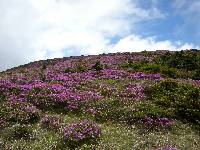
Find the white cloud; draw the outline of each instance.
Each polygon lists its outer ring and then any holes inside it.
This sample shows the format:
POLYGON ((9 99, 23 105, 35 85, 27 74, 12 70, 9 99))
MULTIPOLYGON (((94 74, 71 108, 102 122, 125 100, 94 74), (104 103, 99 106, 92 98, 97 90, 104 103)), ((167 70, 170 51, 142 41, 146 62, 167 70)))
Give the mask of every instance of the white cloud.
POLYGON ((85 1, 79 0, 0 0, 0 15, 1 19, 0 26, 0 65, 0 70, 21 64, 26 62, 40 59, 44 59, 48 57, 60 57, 64 55, 62 49, 73 48, 83 50, 88 49, 88 53, 92 53, 91 48, 96 48, 100 49, 104 47, 112 36, 121 35, 128 33, 134 20, 142 18, 136 14, 129 13, 136 7, 128 0, 83 0, 85 1), (131 20, 127 19, 128 15, 133 15, 131 20))
POLYGON ((172 42, 168 40, 162 41, 157 41, 155 37, 148 37, 144 38, 137 35, 132 34, 120 40, 117 44, 109 46, 113 53, 114 52, 136 51, 151 50, 151 51, 156 50, 177 50, 190 49, 194 48, 198 49, 200 48, 190 43, 182 43, 178 41, 172 42))
POLYGON ((1 70, 29 62, 35 60, 58 57, 61 57, 67 54, 73 55, 86 54, 96 54, 101 53, 110 48, 116 49, 119 48, 127 51, 129 48, 140 49, 150 49, 146 46, 144 47, 143 43, 152 47, 165 48, 169 45, 169 48, 174 48, 172 43, 168 41, 156 42, 154 39, 148 38, 143 39, 135 35, 130 36, 134 30, 135 24, 141 21, 160 18, 164 18, 165 16, 157 7, 153 5, 149 8, 142 8, 139 4, 139 0, 0 0, 0 15, 1 19, 0 26, 0 70, 1 70), (114 37, 122 38, 116 45, 112 45, 112 38, 116 38, 114 37), (128 41, 133 41, 137 42, 137 47, 131 43, 128 41), (122 43, 129 43, 129 46, 122 43))

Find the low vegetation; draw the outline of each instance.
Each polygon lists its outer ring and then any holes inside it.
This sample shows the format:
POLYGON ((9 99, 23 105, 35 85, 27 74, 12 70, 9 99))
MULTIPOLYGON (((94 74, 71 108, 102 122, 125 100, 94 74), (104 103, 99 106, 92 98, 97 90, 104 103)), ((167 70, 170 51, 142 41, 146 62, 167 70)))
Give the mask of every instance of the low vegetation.
POLYGON ((187 50, 189 51, 171 52, 155 52, 127 53, 107 54, 96 56, 84 56, 50 60, 42 62, 36 62, 1 73, 0 84, 0 149, 5 150, 14 150, 18 149, 29 150, 80 149, 114 150, 118 149, 135 150, 200 150, 200 136, 199 132, 200 126, 200 83, 199 79, 200 57, 200 52, 195 50, 187 50))

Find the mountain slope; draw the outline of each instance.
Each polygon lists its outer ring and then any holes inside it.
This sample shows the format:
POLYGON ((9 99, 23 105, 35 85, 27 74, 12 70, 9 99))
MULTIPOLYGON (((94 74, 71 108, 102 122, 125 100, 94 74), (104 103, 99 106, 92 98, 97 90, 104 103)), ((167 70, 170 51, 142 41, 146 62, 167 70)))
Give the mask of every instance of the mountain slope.
POLYGON ((197 49, 177 52, 167 51, 160 51, 150 52, 144 51, 140 53, 124 53, 106 54, 90 56, 80 56, 38 61, 1 72, 0 78, 0 149, 92 149, 163 149, 167 150, 172 149, 200 149, 200 137, 199 133, 200 121, 200 53, 197 49))

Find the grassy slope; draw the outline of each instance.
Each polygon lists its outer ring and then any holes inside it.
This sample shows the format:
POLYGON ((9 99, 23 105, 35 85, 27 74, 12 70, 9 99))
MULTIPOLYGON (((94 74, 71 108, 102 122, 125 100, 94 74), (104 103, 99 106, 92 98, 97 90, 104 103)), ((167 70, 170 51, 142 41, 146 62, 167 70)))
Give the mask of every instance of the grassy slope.
MULTIPOLYGON (((108 149, 115 150, 120 150, 124 149, 129 150, 135 149, 136 150, 149 150, 153 148, 159 147, 163 147, 167 145, 174 145, 179 148, 185 150, 183 149, 190 150, 199 150, 200 146, 200 136, 193 130, 189 124, 184 124, 176 121, 176 125, 172 131, 168 132, 145 132, 141 129, 135 126, 129 127, 117 124, 109 123, 105 123, 99 124, 102 130, 102 135, 101 139, 99 143, 96 147, 96 149, 103 150, 101 149, 110 150, 108 149)), ((38 124, 32 125, 34 129, 33 139, 29 141, 23 140, 12 140, 7 143, 13 150, 18 149, 25 149, 42 150, 57 149, 56 147, 59 140, 59 134, 42 129, 38 124)), ((65 121, 68 123, 72 121, 76 121, 82 119, 76 116, 70 115, 72 116, 65 116, 65 121)), ((80 149, 91 149, 91 146, 83 145, 80 149)), ((6 135, 5 131, 2 132, 6 135)))
MULTIPOLYGON (((101 149, 110 150, 127 150, 131 149, 138 150, 148 150, 155 149, 158 147, 164 147, 168 145, 174 146, 182 150, 200 150, 200 136, 198 132, 194 129, 192 124, 188 123, 184 123, 174 119, 174 126, 171 130, 163 131, 154 131, 156 130, 149 131, 145 130, 145 129, 135 125, 128 126, 128 125, 116 122, 109 121, 103 122, 96 122, 100 127, 102 131, 102 135, 98 145, 93 146, 89 145, 83 145, 76 149, 96 149, 103 150, 101 149)), ((33 129, 33 134, 30 140, 20 140, 10 139, 9 134, 10 129, 12 126, 0 130, 0 149, 6 149, 4 148, 16 150, 16 149, 23 150, 21 149, 28 150, 32 149, 35 150, 42 150, 59 149, 57 146, 61 139, 60 138, 59 132, 57 133, 53 131, 47 130, 41 127, 39 123, 36 123, 29 126, 33 129)), ((60 116, 63 120, 63 124, 69 124, 69 123, 88 118, 88 116, 82 115, 77 115, 73 113, 62 114, 54 112, 49 112, 49 113, 60 116)), ((116 82, 106 83, 110 86, 118 87, 120 89, 126 82, 128 83, 131 81, 121 81, 124 83, 114 83, 116 82)), ((141 80, 136 80, 131 82, 149 85, 151 83, 141 80)), ((94 83, 88 86, 94 86, 102 83, 105 81, 95 81, 94 83)), ((82 89, 87 89, 87 85, 85 86, 81 86, 82 89)))

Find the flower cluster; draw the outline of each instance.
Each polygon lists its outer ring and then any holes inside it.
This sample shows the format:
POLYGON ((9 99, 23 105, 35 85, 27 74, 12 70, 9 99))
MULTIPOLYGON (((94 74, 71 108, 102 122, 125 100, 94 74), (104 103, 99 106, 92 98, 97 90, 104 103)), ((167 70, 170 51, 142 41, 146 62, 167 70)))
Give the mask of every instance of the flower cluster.
POLYGON ((55 116, 49 115, 45 114, 47 115, 45 115, 41 118, 40 122, 42 126, 50 129, 55 129, 56 130, 60 128, 61 124, 61 119, 60 118, 55 116))
POLYGON ((100 75, 102 75, 98 78, 107 79, 120 79, 125 78, 128 74, 129 73, 123 70, 113 69, 103 69, 105 70, 101 70, 100 75))
POLYGON ((38 120, 40 116, 40 110, 35 107, 37 106, 35 106, 30 103, 28 103, 26 99, 22 98, 17 98, 16 96, 12 96, 11 98, 10 96, 9 102, 8 100, 7 107, 8 107, 10 111, 9 110, 10 117, 11 117, 15 120, 19 122, 26 123, 28 123, 33 122, 38 120))
POLYGON ((121 96, 126 97, 132 98, 136 100, 140 100, 145 98, 144 89, 141 85, 128 85, 126 89, 125 90, 121 92, 121 96))
POLYGON ((73 123, 64 128, 64 137, 66 141, 77 142, 85 141, 90 140, 97 140, 100 136, 101 132, 100 134, 100 128, 94 123, 88 120, 84 120, 78 123, 73 123))
POLYGON ((160 76, 162 75, 158 74, 147 74, 140 72, 132 74, 130 76, 131 79, 148 79, 152 80, 159 81, 163 80, 164 78, 160 76))
POLYGON ((172 121, 167 118, 155 118, 147 117, 142 119, 138 122, 143 126, 144 126, 148 128, 150 128, 154 127, 167 129, 172 127, 173 125, 172 121))

